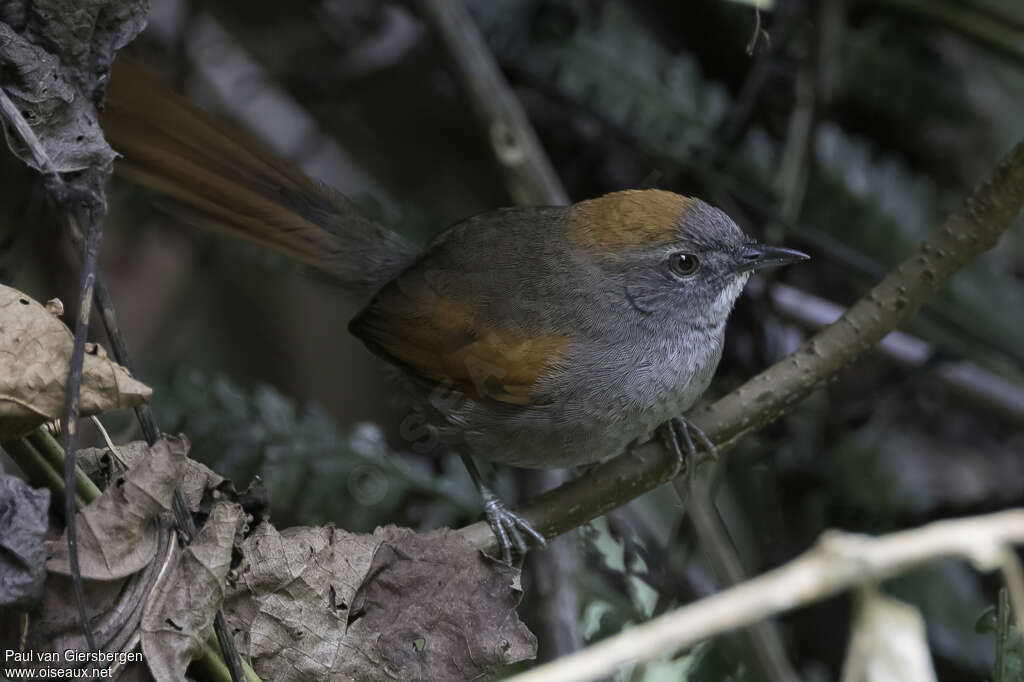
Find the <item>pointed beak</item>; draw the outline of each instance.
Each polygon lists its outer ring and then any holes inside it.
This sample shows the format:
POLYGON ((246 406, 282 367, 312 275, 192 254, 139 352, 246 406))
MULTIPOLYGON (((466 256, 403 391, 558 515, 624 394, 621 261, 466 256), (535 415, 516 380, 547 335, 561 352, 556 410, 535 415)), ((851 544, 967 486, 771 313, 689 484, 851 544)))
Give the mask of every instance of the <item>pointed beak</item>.
POLYGON ((735 270, 738 273, 776 267, 808 260, 810 256, 802 252, 788 248, 768 245, 755 242, 744 244, 736 263, 735 270))

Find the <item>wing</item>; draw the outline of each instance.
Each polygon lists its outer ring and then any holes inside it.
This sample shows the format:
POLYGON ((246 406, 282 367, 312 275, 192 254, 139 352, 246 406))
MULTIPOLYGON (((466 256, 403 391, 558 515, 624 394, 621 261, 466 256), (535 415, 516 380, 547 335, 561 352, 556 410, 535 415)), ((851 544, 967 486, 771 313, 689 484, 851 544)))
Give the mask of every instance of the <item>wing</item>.
POLYGON ((563 361, 569 350, 569 336, 554 329, 537 303, 543 289, 534 277, 527 281, 519 274, 523 268, 536 274, 538 269, 522 258, 537 258, 537 244, 525 239, 533 255, 510 253, 507 248, 520 248, 523 239, 510 239, 511 231, 524 228, 516 224, 516 215, 528 216, 533 214, 504 211, 496 221, 492 213, 451 228, 417 263, 383 288, 349 326, 351 332, 366 343, 370 349, 429 385, 443 386, 477 400, 491 400, 512 405, 539 405, 549 400, 541 387, 543 378, 563 361), (504 253, 501 263, 487 254, 504 253))

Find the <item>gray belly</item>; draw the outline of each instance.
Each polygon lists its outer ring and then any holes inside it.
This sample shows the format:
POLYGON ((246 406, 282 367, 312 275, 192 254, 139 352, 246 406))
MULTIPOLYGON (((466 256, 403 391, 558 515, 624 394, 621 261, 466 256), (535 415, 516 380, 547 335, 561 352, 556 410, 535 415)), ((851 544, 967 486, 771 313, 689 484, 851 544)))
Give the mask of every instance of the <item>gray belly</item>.
POLYGON ((666 355, 672 362, 655 363, 640 358, 634 364, 618 363, 621 369, 615 372, 594 368, 586 372, 587 382, 578 377, 564 379, 573 390, 555 391, 561 397, 550 405, 521 407, 465 400, 446 415, 440 427, 446 441, 457 447, 461 445, 475 455, 498 462, 528 468, 562 468, 593 463, 623 452, 634 443, 648 440, 658 426, 673 417, 680 416, 696 402, 710 384, 721 354, 721 342, 703 344, 709 351, 700 357, 687 356, 686 361, 679 362, 680 355, 666 355))

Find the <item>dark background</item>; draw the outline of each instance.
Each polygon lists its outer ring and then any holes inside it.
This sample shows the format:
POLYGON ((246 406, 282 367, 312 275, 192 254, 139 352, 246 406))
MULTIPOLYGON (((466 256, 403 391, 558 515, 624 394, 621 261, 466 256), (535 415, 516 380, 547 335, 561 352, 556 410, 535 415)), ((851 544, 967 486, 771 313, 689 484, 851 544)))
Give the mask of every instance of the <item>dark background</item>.
MULTIPOLYGON (((756 23, 752 5, 726 0, 652 1, 573 0, 474 0, 468 3, 574 201, 623 188, 656 186, 704 198, 726 210, 752 235, 813 253, 814 261, 770 276, 845 307, 932 231, 1024 132, 1024 6, 1015 0, 780 1, 760 15, 765 30, 748 55, 756 23)), ((276 525, 335 523, 362 532, 389 521, 422 529, 471 522, 478 512, 468 480, 453 457, 427 461, 405 453, 396 429, 404 413, 378 362, 344 331, 353 310, 340 305, 330 284, 272 254, 187 226, 161 197, 115 180, 101 263, 142 378, 155 388, 154 404, 163 429, 188 433, 197 456, 243 485, 258 471, 269 489, 276 525)), ((829 527, 876 533, 1024 504, 1024 236, 1018 227, 956 279, 904 330, 931 344, 926 363, 915 368, 875 352, 730 454, 718 482, 719 506, 747 572, 753 575, 793 558, 829 527), (950 363, 968 363, 989 373, 979 395, 941 380, 950 363), (999 378, 1010 383, 1007 398, 995 399, 999 378)), ((435 42, 409 5, 368 0, 199 2, 158 1, 134 53, 203 106, 237 118, 265 142, 353 198, 370 214, 420 242, 462 217, 511 203, 482 132, 435 42)), ((590 641, 718 588, 671 491, 659 490, 574 536, 582 624, 590 641)), ((999 582, 947 561, 891 582, 887 591, 923 610, 940 680, 990 680, 996 639, 988 625, 999 582)), ((0 154, 0 278, 41 299, 76 299, 77 268, 30 174, 0 154)), ((720 395, 793 349, 809 333, 806 323, 772 305, 773 283, 759 279, 749 286, 730 321, 725 356, 709 397, 720 395)), ((806 680, 838 680, 852 604, 840 597, 779 620, 788 655, 806 680)), ((758 680, 742 639, 726 638, 622 679, 758 680)), ((529 494, 514 472, 502 470, 497 483, 506 496, 529 494)), ((108 420, 115 440, 138 438, 129 417, 108 420)))

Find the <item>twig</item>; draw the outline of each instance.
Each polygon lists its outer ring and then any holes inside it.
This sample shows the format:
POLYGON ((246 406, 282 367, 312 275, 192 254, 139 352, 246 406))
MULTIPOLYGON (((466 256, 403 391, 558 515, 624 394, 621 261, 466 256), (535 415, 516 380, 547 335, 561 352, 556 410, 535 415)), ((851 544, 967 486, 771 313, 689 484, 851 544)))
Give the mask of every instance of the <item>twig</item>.
MULTIPOLYGON (((538 625, 535 629, 541 646, 538 660, 552 660, 581 649, 584 643, 580 619, 580 602, 576 582, 576 569, 575 536, 564 536, 555 539, 545 547, 533 550, 528 554, 529 574, 533 581, 531 590, 538 606, 538 625)), ((567 480, 563 472, 558 470, 534 470, 528 472, 526 478, 532 490, 549 489, 567 480)))
POLYGON ((816 81, 810 65, 804 65, 798 73, 794 86, 795 104, 791 114, 786 137, 786 143, 776 178, 774 190, 781 201, 779 216, 783 222, 792 223, 798 219, 805 195, 813 134, 816 126, 816 81))
MULTIPOLYGON (((688 419, 715 442, 721 454, 745 435, 782 416, 812 390, 879 342, 884 336, 908 319, 919 306, 979 253, 991 247, 1014 222, 1024 202, 1024 140, 1002 159, 988 178, 958 212, 951 216, 930 240, 922 243, 910 256, 839 319, 807 340, 801 348, 714 403, 692 412, 688 419)), ((547 537, 552 537, 622 505, 666 481, 674 469, 673 457, 658 443, 650 443, 595 467, 584 480, 577 479, 537 498, 521 514, 547 537)), ((459 531, 474 545, 483 548, 491 547, 491 535, 485 523, 468 526, 459 531)))
MULTIPOLYGON (((67 382, 67 391, 64 408, 65 456, 64 481, 67 492, 73 490, 75 485, 75 458, 78 430, 78 417, 85 348, 91 311, 99 248, 102 235, 102 209, 98 204, 87 207, 69 207, 67 217, 69 223, 75 224, 85 217, 87 225, 80 286, 79 312, 76 320, 74 338, 67 382)), ((97 651, 95 639, 86 611, 84 590, 80 571, 77 544, 76 510, 74 495, 66 494, 65 499, 65 517, 70 569, 77 607, 88 647, 90 651, 97 651)))
MULTIPOLYGON (((124 337, 120 330, 112 299, 101 277, 97 273, 95 283, 95 299, 106 334, 111 343, 113 358, 134 373, 124 337)), ((244 682, 248 679, 256 679, 238 653, 223 616, 222 610, 218 610, 214 622, 214 630, 226 662, 226 669, 230 671, 233 682, 244 682)), ((174 490, 172 497, 172 510, 177 528, 182 534, 187 545, 194 538, 196 531, 194 521, 179 487, 174 490)), ((151 446, 160 438, 160 430, 149 404, 141 404, 134 409, 147 443, 151 446)), ((69 231, 72 240, 79 249, 82 242, 81 232, 75 224, 69 231)), ((111 448, 112 452, 116 452, 101 424, 101 429, 111 448)))
POLYGON ((91 420, 95 427, 99 430, 104 441, 112 455, 126 471, 129 465, 116 446, 113 442, 107 430, 98 417, 94 415, 91 420))
POLYGON ((876 537, 834 531, 824 534, 815 547, 791 562, 760 576, 609 638, 580 652, 512 678, 508 682, 572 682, 598 679, 608 675, 624 662, 649 660, 691 645, 701 640, 831 596, 852 587, 881 581, 935 559, 961 557, 971 560, 978 570, 989 571, 1001 566, 1005 546, 1024 543, 1024 510, 1018 509, 977 517, 936 522, 919 528, 876 537))
MULTIPOLYGON (((703 485, 690 486, 681 479, 676 479, 673 483, 680 498, 684 503, 697 535, 701 547, 705 552, 712 569, 724 587, 731 587, 742 582, 747 577, 719 516, 712 495, 707 494, 703 485)), ((775 682, 796 682, 800 679, 786 655, 781 636, 773 622, 767 619, 748 626, 744 632, 749 641, 757 662, 768 680, 775 682)))
POLYGON ((769 34, 762 26, 762 19, 759 5, 754 7, 755 17, 755 25, 753 33, 750 40, 746 46, 745 51, 748 56, 753 56, 755 50, 761 36, 763 34, 767 46, 771 48, 771 39, 769 34))
POLYGON ((1002 551, 1003 557, 1001 563, 1001 569, 1013 609, 1013 613, 1016 620, 1018 635, 1021 639, 1021 652, 1024 653, 1024 571, 1015 549, 1010 546, 1005 546, 1002 551))
POLYGON ((1008 682, 1010 678, 1007 670, 1006 651, 1006 639, 1010 633, 1010 601, 1007 589, 1004 587, 999 590, 997 599, 995 636, 996 640, 996 646, 993 677, 994 682, 1008 682))
MULTIPOLYGON (((1015 423, 1024 425, 1024 387, 975 364, 967 362, 948 362, 935 367, 933 373, 939 383, 961 398, 971 401, 1015 423)), ((802 326, 817 329, 832 323, 842 315, 843 308, 837 304, 777 281, 771 285, 769 292, 774 308, 784 317, 802 326)), ((899 331, 893 331, 879 342, 877 350, 892 361, 905 366, 923 367, 936 353, 935 347, 921 339, 899 331)))
POLYGON ((455 71, 490 142, 492 150, 499 163, 513 198, 520 205, 550 204, 561 205, 569 203, 567 195, 545 154, 521 105, 510 89, 483 37, 461 0, 415 0, 416 7, 441 42, 454 65, 455 71))
POLYGON ((735 102, 715 130, 707 157, 709 166, 715 166, 719 157, 723 151, 730 149, 749 127, 750 120, 762 89, 769 83, 772 72, 778 68, 783 47, 788 44, 790 35, 802 16, 789 7, 781 6, 775 9, 772 29, 776 36, 776 40, 758 54, 741 87, 735 102))
MULTIPOLYGON (((77 433, 77 422, 84 357, 97 265, 99 246, 102 237, 103 201, 93 197, 83 200, 67 199, 66 221, 73 231, 81 232, 80 221, 85 218, 88 225, 82 248, 82 267, 80 284, 79 313, 76 322, 67 380, 64 410, 65 453, 64 484, 65 491, 64 506, 70 570, 78 613, 89 650, 96 651, 95 639, 86 611, 84 591, 77 552, 76 504, 75 495, 71 493, 75 486, 75 448, 77 433)), ((37 165, 52 180, 54 193, 63 193, 64 183, 41 142, 22 114, 0 87, 0 109, 30 150, 37 165)))

